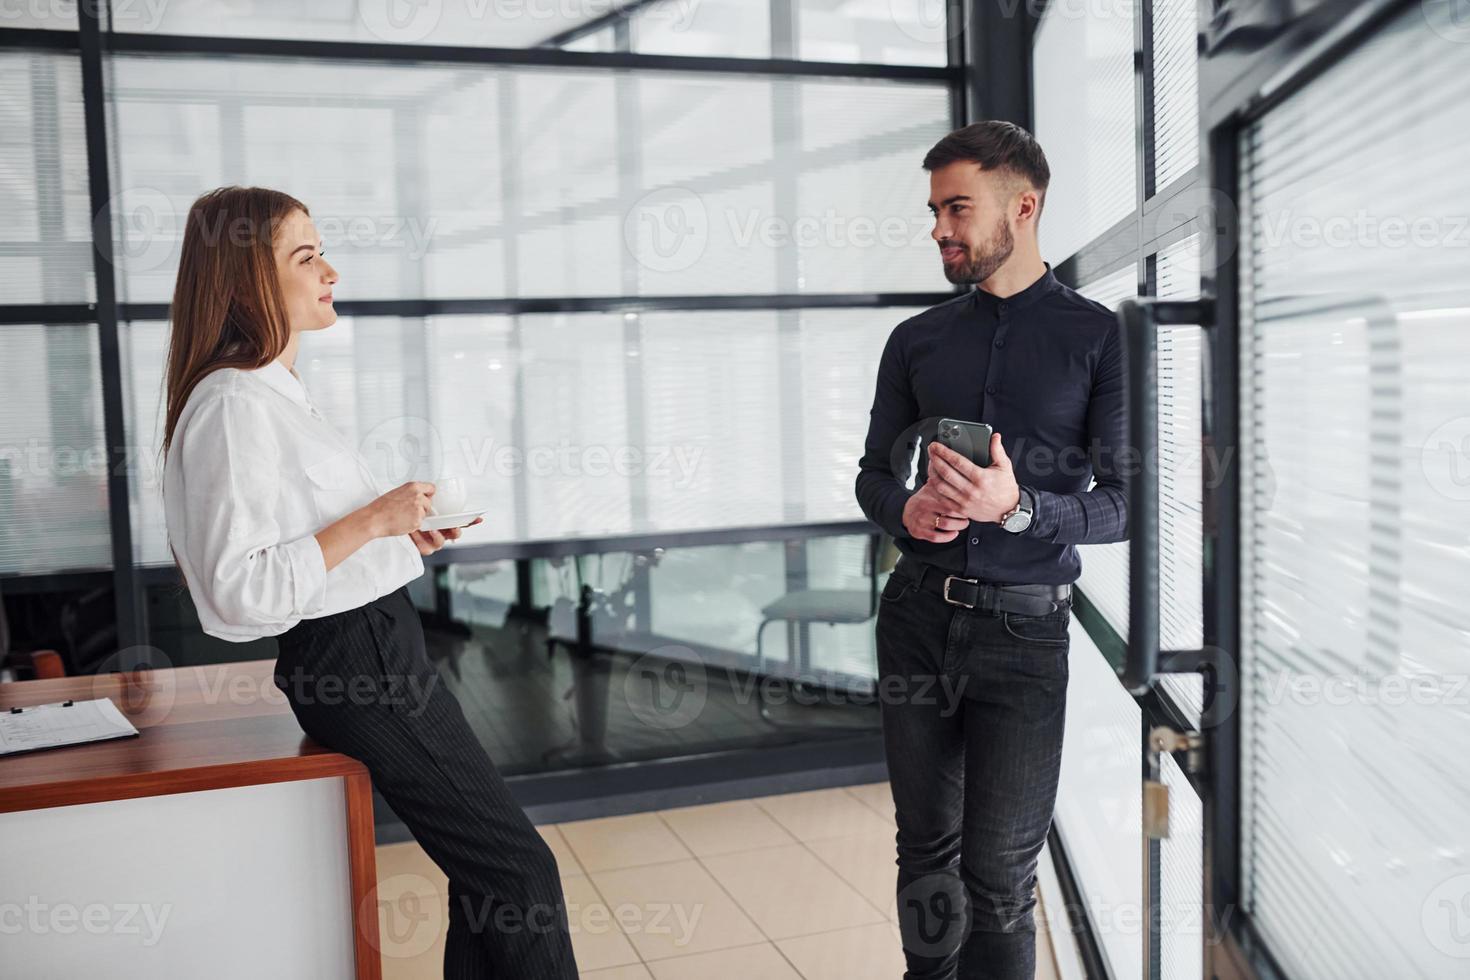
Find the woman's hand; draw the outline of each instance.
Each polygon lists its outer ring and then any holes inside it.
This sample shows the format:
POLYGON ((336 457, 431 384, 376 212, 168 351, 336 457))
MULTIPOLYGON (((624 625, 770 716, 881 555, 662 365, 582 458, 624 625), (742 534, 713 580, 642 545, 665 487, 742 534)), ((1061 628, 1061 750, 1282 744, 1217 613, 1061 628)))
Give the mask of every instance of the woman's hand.
POLYGON ((436 490, 433 483, 419 481, 412 481, 403 484, 378 498, 363 508, 368 512, 371 527, 375 537, 391 537, 417 531, 424 519, 431 511, 430 499, 436 490))
MULTIPOLYGON (((421 555, 427 556, 441 549, 447 540, 458 540, 464 528, 454 527, 439 531, 433 530, 427 531, 415 530, 409 533, 421 555)), ((483 522, 483 517, 479 517, 465 527, 472 527, 483 522)))

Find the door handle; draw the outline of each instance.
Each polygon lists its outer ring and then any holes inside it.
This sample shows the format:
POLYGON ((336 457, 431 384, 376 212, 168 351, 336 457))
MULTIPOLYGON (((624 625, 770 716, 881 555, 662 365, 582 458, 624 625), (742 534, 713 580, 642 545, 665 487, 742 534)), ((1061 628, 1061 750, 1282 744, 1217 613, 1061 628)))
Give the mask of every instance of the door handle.
POLYGON ((1127 440, 1135 455, 1128 469, 1129 583, 1129 620, 1125 659, 1119 674, 1120 682, 1134 695, 1145 694, 1157 673, 1194 671, 1207 659, 1206 651, 1160 651, 1158 419, 1157 338, 1160 327, 1188 325, 1213 326, 1214 300, 1166 301, 1153 298, 1129 298, 1121 303, 1117 313, 1124 351, 1126 370, 1127 440))

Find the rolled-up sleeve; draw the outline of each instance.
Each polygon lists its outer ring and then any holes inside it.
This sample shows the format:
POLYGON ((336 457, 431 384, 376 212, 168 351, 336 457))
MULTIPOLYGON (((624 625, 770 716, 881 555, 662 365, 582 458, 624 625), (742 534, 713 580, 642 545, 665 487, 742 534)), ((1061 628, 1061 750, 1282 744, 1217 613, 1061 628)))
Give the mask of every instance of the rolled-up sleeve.
POLYGON ((314 534, 284 542, 274 513, 281 486, 281 455, 264 412, 247 397, 226 393, 200 406, 188 423, 177 450, 184 491, 184 547, 200 579, 197 586, 222 622, 237 627, 286 627, 292 622, 321 613, 326 604, 327 573, 324 557, 314 534))

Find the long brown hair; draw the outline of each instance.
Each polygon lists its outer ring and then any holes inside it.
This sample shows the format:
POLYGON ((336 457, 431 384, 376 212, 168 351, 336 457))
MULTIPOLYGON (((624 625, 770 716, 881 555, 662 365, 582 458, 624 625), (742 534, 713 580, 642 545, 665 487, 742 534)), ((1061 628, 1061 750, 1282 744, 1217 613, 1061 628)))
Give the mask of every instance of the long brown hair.
POLYGON ((295 210, 310 214, 305 205, 286 193, 265 188, 228 186, 204 193, 191 206, 186 221, 180 264, 170 313, 171 327, 165 374, 166 389, 163 452, 167 453, 184 406, 199 381, 214 370, 227 366, 250 370, 265 366, 281 355, 290 340, 290 330, 273 251, 274 236, 283 221, 295 210))
MULTIPOLYGON (((215 369, 230 367, 253 370, 271 363, 284 351, 290 339, 290 329, 273 250, 275 231, 295 209, 310 214, 305 205, 288 194, 266 188, 227 186, 204 193, 192 204, 187 216, 179 268, 170 314, 170 337, 165 370, 165 420, 161 455, 166 456, 182 412, 198 382, 215 369)), ((180 565, 179 586, 188 589, 180 565)))

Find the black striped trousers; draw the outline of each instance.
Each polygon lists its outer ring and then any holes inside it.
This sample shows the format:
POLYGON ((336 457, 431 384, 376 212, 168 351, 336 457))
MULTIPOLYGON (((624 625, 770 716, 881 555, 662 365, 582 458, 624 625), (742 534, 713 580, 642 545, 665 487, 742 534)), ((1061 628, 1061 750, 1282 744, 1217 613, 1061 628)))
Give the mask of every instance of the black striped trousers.
POLYGON ((319 744, 364 762, 373 783, 449 881, 448 923, 444 967, 445 978, 495 978, 499 980, 573 980, 577 977, 559 874, 552 854, 506 786, 427 656, 421 623, 406 586, 357 609, 303 621, 280 636, 274 683, 284 692, 303 730, 319 744))

